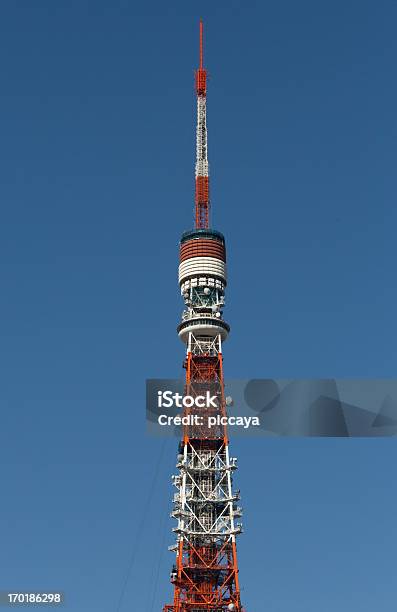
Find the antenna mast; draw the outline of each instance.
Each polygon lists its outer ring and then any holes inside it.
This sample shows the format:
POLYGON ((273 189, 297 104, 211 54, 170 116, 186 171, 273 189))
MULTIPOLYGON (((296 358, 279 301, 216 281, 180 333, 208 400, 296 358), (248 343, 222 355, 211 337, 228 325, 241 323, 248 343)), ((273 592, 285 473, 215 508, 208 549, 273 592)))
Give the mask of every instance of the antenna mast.
POLYGON ((203 23, 200 19, 200 63, 195 75, 195 85, 197 100, 197 118, 196 141, 195 192, 195 225, 197 229, 204 229, 209 227, 209 211, 210 207, 209 198, 209 177, 208 154, 206 115, 206 94, 207 72, 203 65, 203 58, 204 54, 203 43, 203 23))

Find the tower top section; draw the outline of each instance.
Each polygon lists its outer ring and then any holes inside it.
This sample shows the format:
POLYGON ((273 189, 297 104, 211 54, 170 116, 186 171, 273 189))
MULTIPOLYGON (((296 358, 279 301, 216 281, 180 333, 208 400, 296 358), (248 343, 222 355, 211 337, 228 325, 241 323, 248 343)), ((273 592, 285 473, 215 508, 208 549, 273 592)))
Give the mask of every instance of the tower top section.
POLYGON ((196 152, 195 179, 195 225, 197 229, 209 228, 210 218, 209 175, 207 133, 206 110, 206 98, 207 72, 203 65, 204 57, 203 30, 203 23, 200 19, 200 48, 199 67, 195 73, 195 85, 197 101, 196 152))

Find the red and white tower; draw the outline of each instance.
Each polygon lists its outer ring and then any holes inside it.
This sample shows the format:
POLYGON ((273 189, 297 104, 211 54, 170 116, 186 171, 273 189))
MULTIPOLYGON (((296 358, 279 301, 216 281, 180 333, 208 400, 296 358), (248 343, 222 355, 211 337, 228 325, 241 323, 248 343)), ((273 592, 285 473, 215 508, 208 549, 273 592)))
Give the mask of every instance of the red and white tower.
MULTIPOLYGON (((171 581, 174 586, 174 603, 164 606, 163 612, 242 612, 238 574, 236 536, 243 530, 237 519, 243 514, 238 504, 239 492, 233 489, 233 473, 236 468, 236 459, 230 457, 228 436, 226 426, 220 425, 210 428, 198 425, 191 425, 184 428, 177 461, 178 474, 172 477, 175 488, 173 517, 178 521, 174 530, 177 542, 169 549, 176 552, 176 561, 171 574, 171 581)), ((177 331, 186 348, 185 368, 186 372, 185 395, 198 396, 207 388, 218 397, 217 407, 206 409, 206 415, 225 416, 227 410, 224 389, 222 347, 231 328, 223 319, 224 296, 227 282, 225 238, 221 233, 210 228, 209 179, 207 150, 206 89, 207 74, 203 64, 203 25, 200 21, 200 65, 194 78, 197 97, 197 125, 195 211, 195 229, 183 233, 180 244, 179 285, 186 305, 177 331)), ((192 409, 184 409, 185 414, 192 413, 192 409)), ((196 409, 194 414, 200 414, 200 409, 196 409)))

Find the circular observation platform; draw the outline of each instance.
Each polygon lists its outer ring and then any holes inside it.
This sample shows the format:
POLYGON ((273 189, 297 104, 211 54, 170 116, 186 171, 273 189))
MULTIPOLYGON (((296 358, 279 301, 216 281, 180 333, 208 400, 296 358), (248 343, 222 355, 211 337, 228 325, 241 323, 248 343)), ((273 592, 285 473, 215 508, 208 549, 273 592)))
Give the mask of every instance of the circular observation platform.
POLYGON ((184 344, 186 344, 188 340, 191 331, 195 337, 212 337, 214 338, 220 335, 223 342, 226 340, 230 331, 230 326, 224 321, 212 316, 206 316, 202 313, 196 317, 193 317, 185 320, 180 323, 177 328, 178 335, 184 344))

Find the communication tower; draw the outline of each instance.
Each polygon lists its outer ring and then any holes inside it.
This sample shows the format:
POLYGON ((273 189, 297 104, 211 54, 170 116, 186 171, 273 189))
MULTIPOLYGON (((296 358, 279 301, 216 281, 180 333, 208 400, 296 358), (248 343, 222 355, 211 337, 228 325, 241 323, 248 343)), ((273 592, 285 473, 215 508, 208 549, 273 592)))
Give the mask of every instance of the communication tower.
MULTIPOLYGON (((243 530, 239 520, 243 512, 239 504, 240 492, 233 489, 233 473, 236 469, 236 459, 230 457, 228 434, 226 424, 210 428, 203 425, 184 426, 179 448, 177 465, 178 473, 172 477, 175 488, 173 516, 176 520, 176 543, 169 548, 176 553, 176 560, 171 573, 171 581, 174 587, 174 603, 163 607, 163 612, 243 612, 240 596, 236 542, 236 536, 243 530)), ((197 100, 196 164, 195 169, 195 228, 182 234, 180 245, 179 284, 186 308, 177 329, 180 338, 186 347, 186 358, 184 364, 186 371, 185 393, 194 397, 208 389, 218 397, 217 408, 206 408, 206 419, 209 414, 225 416, 227 408, 224 389, 222 348, 231 328, 223 318, 227 280, 225 238, 220 232, 210 228, 210 207, 206 112, 207 73, 204 67, 203 46, 203 24, 200 20, 200 52, 199 67, 194 75, 197 100)), ((195 410, 184 408, 184 414, 191 414, 195 410)))

